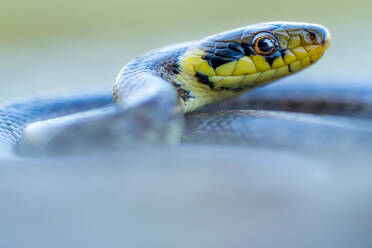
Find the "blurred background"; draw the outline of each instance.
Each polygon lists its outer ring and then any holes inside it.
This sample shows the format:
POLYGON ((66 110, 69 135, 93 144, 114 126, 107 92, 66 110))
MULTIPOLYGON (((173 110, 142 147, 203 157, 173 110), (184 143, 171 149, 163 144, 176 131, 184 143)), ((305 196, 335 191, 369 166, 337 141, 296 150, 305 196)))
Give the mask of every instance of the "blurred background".
POLYGON ((224 30, 255 23, 280 20, 319 23, 329 28, 333 38, 331 46, 325 57, 314 67, 304 71, 303 75, 312 75, 321 73, 334 74, 347 74, 360 75, 369 71, 372 52, 369 46, 372 35, 370 31, 372 2, 368 0, 350 1, 329 1, 319 0, 303 1, 283 0, 279 1, 273 0, 260 1, 234 0, 229 1, 221 0, 176 1, 172 0, 138 0, 134 1, 122 0, 93 1, 81 0, 49 1, 45 0, 21 1, 2 0, 0 11, 0 80, 1 84, 0 101, 12 99, 16 97, 54 90, 83 88, 96 86, 111 87, 117 72, 133 57, 157 47, 183 41, 198 39, 224 30))
MULTIPOLYGON (((310 160, 283 152, 250 148, 199 146, 183 146, 136 151, 126 151, 108 158, 49 160, 28 161, 27 166, 21 161, 0 161, 0 247, 174 247, 372 247, 371 235, 371 187, 369 166, 356 166, 351 156, 344 165, 330 166, 326 161, 310 160)), ((314 66, 300 73, 306 77, 315 75, 364 77, 370 73, 372 53, 371 45, 372 0, 343 1, 339 0, 262 0, 200 0, 196 1, 154 0, 66 0, 62 1, 40 0, 24 1, 2 0, 0 6, 0 102, 53 91, 82 90, 89 88, 111 88, 117 73, 132 58, 151 49, 177 42, 197 39, 228 29, 255 23, 280 20, 318 23, 327 26, 333 35, 331 46, 325 56, 314 66)))

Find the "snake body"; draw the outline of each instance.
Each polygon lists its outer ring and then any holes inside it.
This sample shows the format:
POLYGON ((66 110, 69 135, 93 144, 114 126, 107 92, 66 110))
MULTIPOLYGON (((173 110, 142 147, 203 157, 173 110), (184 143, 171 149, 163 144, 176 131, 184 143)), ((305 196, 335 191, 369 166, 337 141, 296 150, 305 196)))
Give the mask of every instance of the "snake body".
MULTIPOLYGON (((17 152, 25 154, 74 152, 91 151, 97 149, 108 149, 159 144, 173 144, 181 142, 200 142, 248 144, 269 143, 281 145, 286 138, 292 136, 288 132, 301 133, 301 130, 313 130, 316 126, 321 134, 333 132, 335 136, 348 130, 360 137, 370 130, 361 122, 356 126, 344 117, 318 117, 307 114, 285 113, 280 111, 306 112, 319 114, 323 109, 325 114, 348 115, 345 106, 353 107, 370 106, 366 103, 347 104, 349 97, 329 98, 323 85, 315 96, 326 99, 307 98, 309 86, 299 84, 276 89, 261 92, 255 89, 303 69, 316 62, 328 47, 330 42, 330 35, 327 29, 319 25, 302 23, 278 22, 252 25, 210 36, 199 41, 179 44, 158 49, 136 58, 123 68, 119 74, 114 85, 113 96, 109 92, 69 96, 40 98, 28 101, 6 105, 0 109, 0 135, 5 153, 17 152), (252 89, 252 93, 226 103, 210 104, 238 97, 252 89), (334 106, 344 105, 341 111, 324 107, 335 100, 334 106), (266 111, 239 110, 243 104, 245 109, 249 108, 262 109, 266 111), (290 95, 291 89, 303 94, 290 95), (319 105, 317 110, 311 109, 315 102, 319 105), (280 127, 279 133, 274 131, 273 126, 280 127)), ((293 145, 296 143, 292 140, 284 143, 293 145)), ((312 141, 308 143, 316 147, 316 142, 312 141)))

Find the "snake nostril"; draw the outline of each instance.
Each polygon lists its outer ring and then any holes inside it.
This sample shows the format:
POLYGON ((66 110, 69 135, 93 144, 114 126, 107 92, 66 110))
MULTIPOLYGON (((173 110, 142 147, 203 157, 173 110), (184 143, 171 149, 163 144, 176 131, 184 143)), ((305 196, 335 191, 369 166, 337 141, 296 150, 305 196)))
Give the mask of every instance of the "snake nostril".
POLYGON ((313 32, 309 32, 309 38, 311 42, 314 42, 316 39, 316 34, 313 32))
POLYGON ((312 25, 308 25, 306 29, 307 29, 308 32, 307 39, 310 41, 316 42, 318 44, 326 47, 329 45, 330 37, 330 33, 327 28, 326 28, 323 26, 315 24, 310 24, 312 25))

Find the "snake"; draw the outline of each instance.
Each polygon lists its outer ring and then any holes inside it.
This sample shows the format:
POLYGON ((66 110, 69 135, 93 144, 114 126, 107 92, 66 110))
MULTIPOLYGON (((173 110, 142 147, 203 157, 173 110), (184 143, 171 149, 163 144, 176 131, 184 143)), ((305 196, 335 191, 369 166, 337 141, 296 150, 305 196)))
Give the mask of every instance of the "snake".
POLYGON ((226 144, 256 146, 261 145, 296 148, 303 144, 307 147, 317 148, 325 142, 329 146, 337 146, 343 143, 336 139, 350 133, 348 141, 357 140, 358 144, 369 144, 368 136, 370 132, 367 118, 370 102, 361 99, 361 91, 348 89, 349 82, 339 83, 335 89, 326 79, 301 79, 296 77, 279 87, 272 83, 302 70, 317 62, 329 47, 331 38, 330 32, 324 26, 316 24, 289 22, 270 22, 250 25, 209 36, 198 41, 181 43, 157 49, 133 59, 118 74, 112 91, 98 92, 80 92, 75 94, 46 96, 5 104, 0 109, 0 132, 1 154, 9 156, 22 156, 68 154, 80 154, 97 151, 107 151, 137 147, 149 147, 188 143, 226 144))

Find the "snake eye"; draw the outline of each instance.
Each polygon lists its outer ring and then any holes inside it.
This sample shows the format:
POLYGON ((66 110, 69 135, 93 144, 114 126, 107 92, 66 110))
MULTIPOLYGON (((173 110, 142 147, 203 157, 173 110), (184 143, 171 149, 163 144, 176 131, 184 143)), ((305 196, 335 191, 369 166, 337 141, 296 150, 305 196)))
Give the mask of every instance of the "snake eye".
POLYGON ((262 34, 256 36, 253 41, 254 49, 256 52, 256 53, 264 55, 270 55, 274 53, 278 50, 277 47, 277 42, 275 38, 272 35, 268 34, 262 34))

